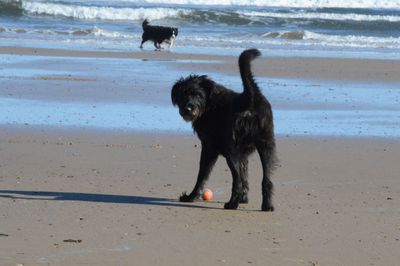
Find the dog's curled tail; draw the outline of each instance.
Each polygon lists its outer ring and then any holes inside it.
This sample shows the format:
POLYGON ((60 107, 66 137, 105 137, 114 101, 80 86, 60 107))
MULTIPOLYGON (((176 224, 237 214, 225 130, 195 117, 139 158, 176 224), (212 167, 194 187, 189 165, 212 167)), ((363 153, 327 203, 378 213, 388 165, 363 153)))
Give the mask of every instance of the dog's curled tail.
POLYGON ((254 95, 257 93, 261 93, 256 82, 255 81, 251 69, 251 61, 260 56, 261 52, 257 49, 249 49, 242 52, 239 58, 239 65, 240 73, 243 84, 244 89, 243 94, 244 98, 246 101, 246 105, 249 109, 253 105, 254 95))
POLYGON ((142 25, 143 31, 149 24, 149 22, 147 18, 143 21, 142 25))

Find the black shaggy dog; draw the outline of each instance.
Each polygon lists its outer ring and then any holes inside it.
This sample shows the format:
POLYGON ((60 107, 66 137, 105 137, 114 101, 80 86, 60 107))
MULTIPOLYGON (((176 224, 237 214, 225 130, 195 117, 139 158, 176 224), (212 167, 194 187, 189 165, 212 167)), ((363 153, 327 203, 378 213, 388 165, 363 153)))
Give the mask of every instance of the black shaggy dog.
POLYGON ((155 26, 150 25, 147 19, 145 19, 142 24, 143 29, 142 40, 140 47, 141 48, 143 48, 143 44, 147 41, 153 41, 155 46, 157 50, 162 49, 161 44, 164 42, 170 43, 169 44, 170 49, 173 45, 173 42, 176 37, 178 34, 178 29, 176 28, 171 27, 155 26))
POLYGON ((243 52, 239 58, 240 73, 244 89, 242 93, 236 93, 213 81, 206 76, 191 75, 186 78, 182 78, 175 83, 172 89, 171 96, 173 105, 178 105, 180 114, 184 120, 191 123, 201 142, 202 148, 200 162, 200 167, 194 188, 190 194, 183 193, 179 200, 183 202, 190 202, 198 198, 219 155, 224 156, 231 171, 233 180, 231 199, 224 205, 224 209, 236 209, 240 203, 247 203, 249 186, 247 178, 248 156, 257 149, 261 160, 263 173, 262 182, 262 211, 274 211, 271 199, 273 188, 270 178, 276 162, 275 149, 275 142, 273 126, 273 116, 270 104, 262 94, 253 77, 250 64, 253 59, 261 55, 257 49, 250 49, 243 52))

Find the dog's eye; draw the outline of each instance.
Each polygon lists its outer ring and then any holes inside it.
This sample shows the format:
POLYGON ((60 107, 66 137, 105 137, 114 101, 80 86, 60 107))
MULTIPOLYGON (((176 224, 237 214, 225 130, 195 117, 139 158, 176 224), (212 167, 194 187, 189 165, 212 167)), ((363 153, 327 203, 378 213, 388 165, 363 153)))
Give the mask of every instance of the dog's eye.
POLYGON ((201 92, 197 91, 193 92, 192 96, 195 97, 199 97, 199 98, 203 97, 203 94, 201 92))

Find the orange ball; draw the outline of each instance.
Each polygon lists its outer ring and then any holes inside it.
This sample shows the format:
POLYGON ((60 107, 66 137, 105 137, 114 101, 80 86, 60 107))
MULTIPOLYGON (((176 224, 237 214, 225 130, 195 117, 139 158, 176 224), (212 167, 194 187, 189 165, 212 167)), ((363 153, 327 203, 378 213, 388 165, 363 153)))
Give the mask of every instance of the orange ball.
POLYGON ((213 193, 210 189, 206 188, 207 189, 204 189, 202 196, 203 200, 208 201, 212 200, 213 194, 213 193))

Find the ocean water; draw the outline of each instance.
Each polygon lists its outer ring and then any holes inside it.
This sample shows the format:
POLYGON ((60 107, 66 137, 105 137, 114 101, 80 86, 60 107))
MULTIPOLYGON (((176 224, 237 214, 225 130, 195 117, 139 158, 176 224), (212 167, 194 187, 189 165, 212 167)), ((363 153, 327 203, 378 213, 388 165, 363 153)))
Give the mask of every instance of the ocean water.
MULTIPOLYGON (((356 1, 338 0, 224 0, 218 1, 208 0, 53 0, 0 0, 0 44, 9 45, 70 48, 68 49, 138 50, 142 32, 141 23, 146 17, 154 24, 180 27, 179 35, 175 43, 174 52, 202 52, 224 54, 236 54, 244 48, 255 47, 277 54, 320 55, 354 55, 360 57, 370 56, 388 58, 399 58, 400 46, 400 0, 360 0, 356 1)), ((144 49, 153 49, 153 45, 149 42, 144 49)))

